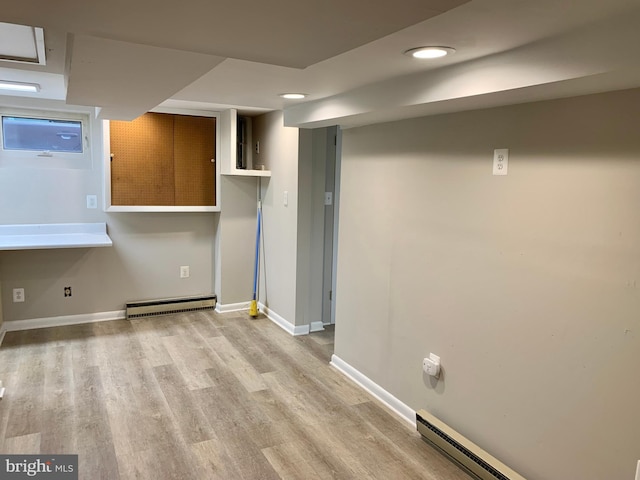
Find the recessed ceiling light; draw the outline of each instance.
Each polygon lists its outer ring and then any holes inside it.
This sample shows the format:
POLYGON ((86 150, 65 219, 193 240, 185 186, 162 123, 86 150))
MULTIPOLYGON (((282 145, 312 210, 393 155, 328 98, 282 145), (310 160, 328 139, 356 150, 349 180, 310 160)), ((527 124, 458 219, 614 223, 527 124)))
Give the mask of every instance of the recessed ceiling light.
POLYGON ((280 97, 287 99, 302 99, 306 97, 307 95, 308 94, 298 93, 282 93, 284 94, 280 94, 280 97))
POLYGON ((40 89, 40 85, 35 83, 29 83, 0 80, 0 90, 8 90, 15 91, 30 92, 37 93, 40 89))
POLYGON ((422 59, 433 59, 443 57, 447 55, 455 53, 455 49, 450 47, 436 46, 428 46, 426 47, 419 47, 410 49, 404 52, 405 55, 411 56, 415 58, 422 59))

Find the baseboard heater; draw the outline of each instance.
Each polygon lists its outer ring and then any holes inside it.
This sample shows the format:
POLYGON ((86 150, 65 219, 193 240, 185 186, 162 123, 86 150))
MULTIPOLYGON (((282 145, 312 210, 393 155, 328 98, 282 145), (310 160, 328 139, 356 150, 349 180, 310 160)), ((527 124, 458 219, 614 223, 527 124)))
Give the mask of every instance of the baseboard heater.
POLYGON ((126 315, 127 319, 134 318, 171 314, 183 312, 207 310, 215 310, 217 299, 216 295, 206 295, 204 296, 177 298, 142 301, 130 302, 126 303, 126 315))
POLYGON ((429 413, 424 410, 419 410, 416 414, 417 429, 425 440, 429 442, 459 465, 474 477, 483 480, 525 480, 524 478, 466 438, 429 413))

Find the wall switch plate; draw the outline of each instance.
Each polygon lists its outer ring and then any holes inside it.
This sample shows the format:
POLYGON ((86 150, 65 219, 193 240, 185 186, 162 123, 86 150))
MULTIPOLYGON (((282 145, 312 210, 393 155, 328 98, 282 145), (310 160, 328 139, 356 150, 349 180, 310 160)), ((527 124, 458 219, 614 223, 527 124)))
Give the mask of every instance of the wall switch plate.
POLYGON ((283 196, 283 204, 285 207, 288 206, 288 191, 284 191, 283 196))
POLYGON ((508 175, 508 165, 509 149, 494 149, 493 166, 493 175, 508 175))
POLYGON ((180 278, 189 278, 190 276, 190 267, 188 266, 180 266, 180 278))
POLYGON ((13 291, 13 302, 16 303, 20 303, 25 301, 25 292, 24 288, 14 288, 13 291))
POLYGON ((332 192, 325 192, 325 197, 324 204, 325 206, 329 206, 332 205, 332 192))
POLYGON ((86 198, 87 208, 90 209, 96 209, 97 207, 97 196, 95 195, 87 195, 86 198))

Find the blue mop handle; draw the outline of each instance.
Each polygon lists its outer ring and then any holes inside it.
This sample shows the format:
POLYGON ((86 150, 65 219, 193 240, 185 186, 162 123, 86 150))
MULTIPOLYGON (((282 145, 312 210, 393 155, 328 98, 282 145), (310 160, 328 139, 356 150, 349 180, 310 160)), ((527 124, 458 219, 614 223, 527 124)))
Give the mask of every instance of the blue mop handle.
POLYGON ((261 206, 258 204, 257 224, 256 245, 255 261, 254 272, 253 300, 256 300, 257 292, 258 277, 259 259, 260 233, 261 235, 261 206))

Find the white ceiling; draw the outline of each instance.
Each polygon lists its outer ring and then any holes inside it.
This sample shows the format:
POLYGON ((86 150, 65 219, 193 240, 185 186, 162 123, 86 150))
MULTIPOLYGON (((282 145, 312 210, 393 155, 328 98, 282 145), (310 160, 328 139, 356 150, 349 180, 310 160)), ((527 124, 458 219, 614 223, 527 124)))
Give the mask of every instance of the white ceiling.
MULTIPOLYGON (((0 61, 0 79, 42 83, 41 93, 25 95, 98 107, 102 118, 131 119, 157 106, 213 110, 234 107, 248 114, 284 108, 286 124, 307 127, 335 124, 350 126, 401 118, 640 86, 640 2, 633 0, 402 0, 387 2, 321 0, 282 0, 266 2, 256 0, 156 2, 152 0, 114 0, 100 3, 75 0, 24 0, 3 8, 0 21, 44 27, 47 50, 47 66, 21 65, 0 61), (423 45, 446 45, 458 50, 454 55, 427 63, 401 55, 405 49, 423 45), (301 102, 283 100, 277 94, 289 91, 307 92, 310 96, 301 102)), ((0 95, 0 104, 11 101, 0 95)))

